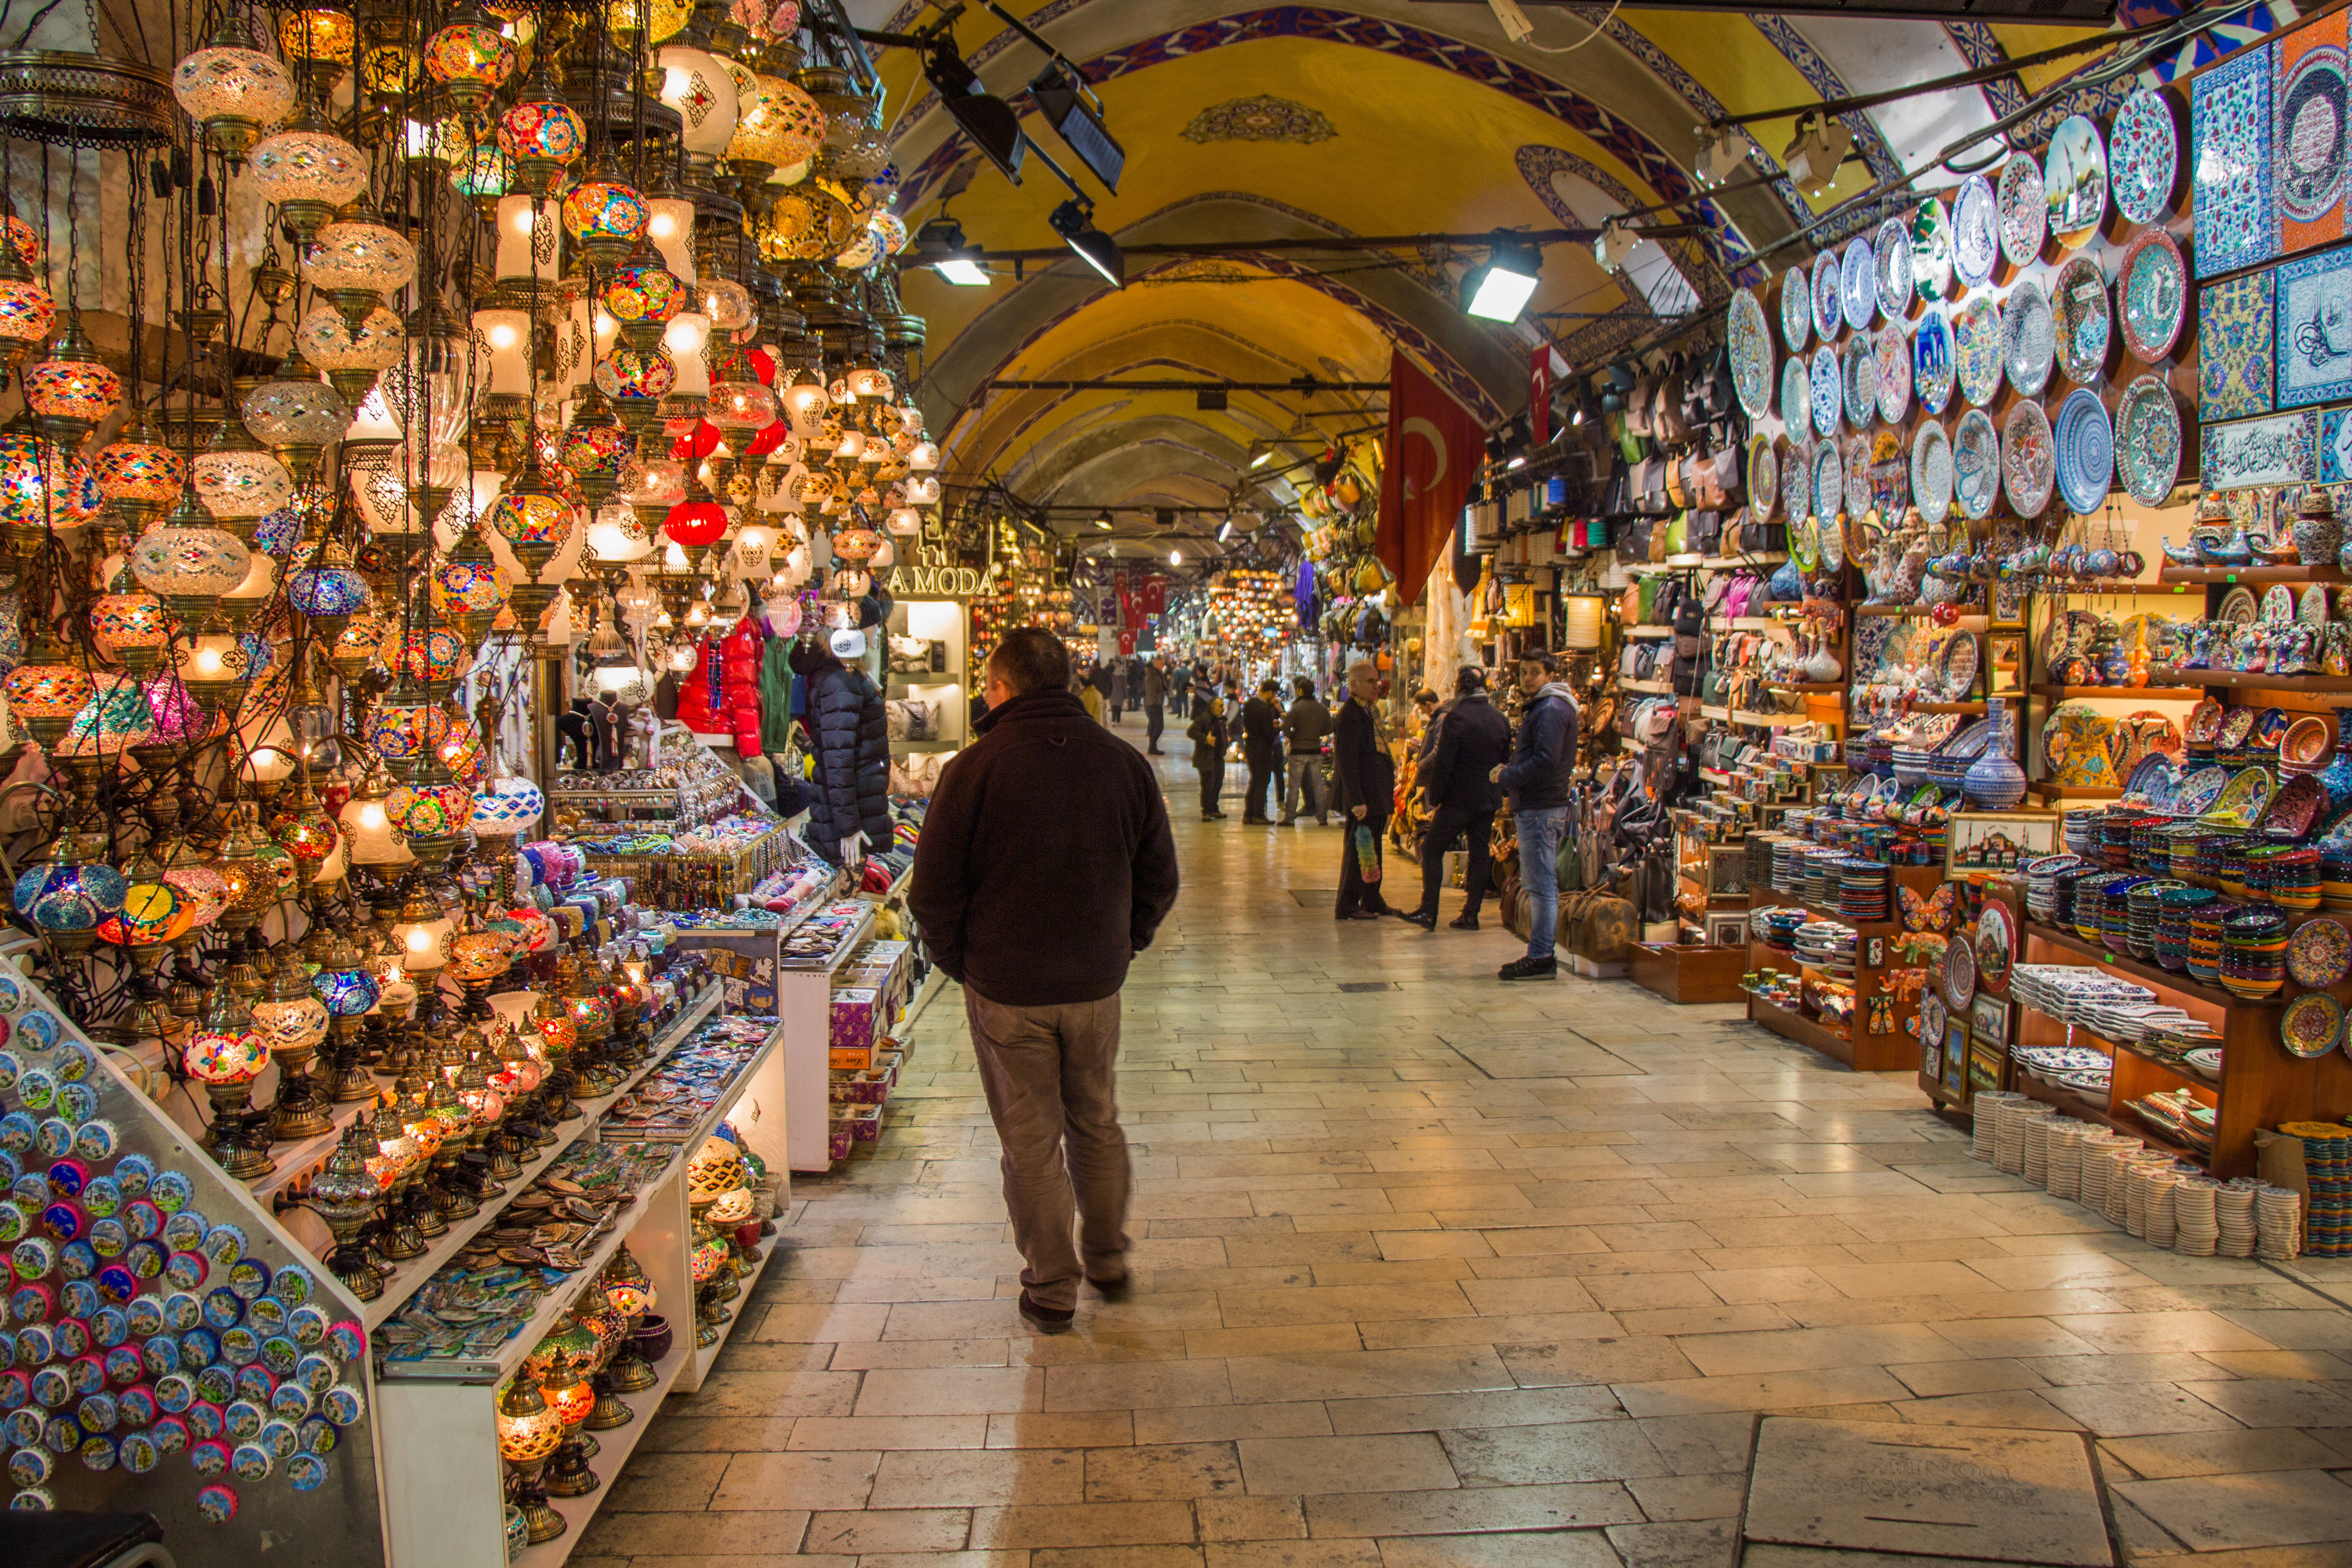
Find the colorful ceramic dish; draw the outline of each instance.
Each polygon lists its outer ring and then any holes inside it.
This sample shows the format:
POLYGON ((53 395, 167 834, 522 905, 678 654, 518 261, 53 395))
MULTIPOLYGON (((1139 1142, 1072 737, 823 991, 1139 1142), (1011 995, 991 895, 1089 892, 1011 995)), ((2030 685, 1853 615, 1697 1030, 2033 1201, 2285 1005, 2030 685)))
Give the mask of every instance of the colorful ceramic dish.
POLYGON ((2095 233, 2105 213, 2108 183, 2105 145, 2095 121, 2086 115, 2074 114, 2063 121, 2053 133, 2045 156, 2043 175, 2050 230, 2062 245, 2071 248, 2082 246, 2095 233))
POLYGON ((1971 408, 1963 415, 1952 435, 1954 494, 1963 514, 1973 521, 1989 517, 1999 495, 2001 482, 1999 438, 1989 414, 1981 408, 1971 408))
POLYGON ((2137 378, 2124 392, 2116 414, 2116 469, 2128 494, 2146 506, 2158 506, 2168 499, 2179 479, 2182 440, 2181 419, 2176 401, 2161 375, 2151 373, 2137 378))
POLYGON ((2307 714, 2293 721, 2280 744, 2281 769, 2292 773, 2315 772, 2326 765, 2332 753, 2333 746, 2326 722, 2315 716, 2307 714))
POLYGON ((2232 777, 2210 806, 2202 815, 2203 818, 2221 826, 2249 826, 2259 818, 2270 797, 2272 787, 2269 774, 2258 767, 2247 767, 2232 777))
POLYGON ((1824 437, 1818 444, 1814 454, 1812 469, 1813 511, 1816 516, 1824 519, 1834 518, 1843 508, 1843 486, 1841 454, 1834 440, 1824 437))
POLYGON ((2214 765, 2190 773, 2180 781, 2174 796, 2174 810, 2184 816, 2200 816, 2211 808, 2228 785, 2227 771, 2214 765))
POLYGON ((2126 246, 2117 269, 2115 305, 2126 347, 2134 357, 2151 364, 2170 354, 2184 325, 2189 291, 2189 268, 2176 241, 2163 229, 2148 229, 2126 246))
POLYGON ((1977 991, 1977 966, 1971 942, 1957 938, 1947 942, 1941 973, 1943 1000, 1954 1013, 1966 1013, 1977 991))
POLYGON ((2069 509, 2078 515, 2093 515, 2105 501, 2112 486, 2115 470, 2115 441, 2108 416, 2097 394, 2087 387, 2076 387, 2061 405, 2053 433, 2056 447, 2057 485, 2069 509))
POLYGON ((2290 1001, 2281 1014, 2281 1042, 2289 1054, 2306 1059, 2323 1056, 2336 1045, 2344 1030, 2345 1016, 2342 1005, 2324 991, 2311 991, 2290 1001))
POLYGON ((2093 384, 2105 365, 2112 338, 2112 313, 2105 279, 2095 258, 2080 254, 2069 260, 2058 274, 2052 298, 2055 350, 2060 367, 2070 379, 2079 384, 2093 384))
POLYGON ((1811 286, 1809 275, 1803 267, 1795 267, 1783 274, 1780 282, 1780 315, 1783 347, 1791 356, 1802 353, 1810 344, 1812 331, 1811 286))
POLYGON ((1814 261, 1812 270, 1813 329, 1825 344, 1837 336, 1843 323, 1843 307, 1840 293, 1840 259, 1835 248, 1822 250, 1814 261))
POLYGON ((1911 342, 1914 391, 1922 408, 1929 414, 1941 414, 1948 407, 1956 380, 1954 344, 1951 331, 1943 304, 1932 301, 1924 308, 1911 342))
POLYGON ((2308 835, 2326 802, 2326 795, 2315 777, 2306 773, 2289 773, 2267 805, 2256 826, 2256 832, 2284 832, 2298 839, 2308 835))
POLYGON ((1843 398, 1842 380, 1838 350, 1827 342, 1814 350, 1811 361, 1811 395, 1812 423, 1815 433, 1822 438, 1832 437, 1838 432, 1843 398))
POLYGON ((2107 163, 2112 196, 2118 210, 2134 225, 2155 224, 2168 212, 2179 174, 2179 130, 2171 105, 2161 89, 2145 86, 2131 94, 2117 111, 2110 130, 2107 163))
POLYGON ((1958 187, 1953 210, 1953 267, 1964 288, 1980 289, 1990 278, 1999 254, 1999 226, 1998 204, 1991 186, 1981 174, 1969 175, 1958 187))
POLYGON ((2220 732, 2224 718, 2225 707, 2217 700, 2209 696, 2196 705, 2184 726, 2184 733, 2187 740, 2200 746, 2212 743, 2220 732))
POLYGON ((1908 413, 1913 391, 1911 346, 1899 321, 1891 320, 1880 327, 1875 341, 1875 373, 1878 415, 1889 424, 1899 424, 1908 413))
POLYGON ((2009 905, 1996 899, 1987 898, 1979 917, 1975 957, 1979 984, 1986 993, 2000 998, 2008 995, 2011 973, 2017 946, 2016 932, 2009 905))
POLYGON ((1991 403, 2000 392, 2003 373, 2000 314, 1990 299, 1980 295, 1964 301, 1951 320, 1957 382, 1965 402, 1980 408, 1991 403))
POLYGON ((1880 225, 1874 241, 1879 311, 1890 321, 1900 321, 1909 313, 1915 297, 1910 236, 1905 219, 1892 216, 1880 225))
POLYGON ((1848 339, 1842 353, 1842 382, 1845 419, 1855 430, 1866 430, 1878 413, 1877 352, 1874 341, 1866 333, 1859 332, 1848 339))
POLYGON ((1777 448, 1770 437, 1759 434, 1751 437, 1748 448, 1747 492, 1759 521, 1769 521, 1775 515, 1779 498, 1779 464, 1777 448))
POLYGON ((1761 417, 1769 411, 1774 378, 1774 362, 1769 326, 1762 305, 1750 289, 1735 289, 1727 314, 1726 349, 1738 397, 1750 418, 1761 417))
POLYGON ((2028 279, 2020 281, 2011 291, 2000 310, 2002 371, 2010 384, 2024 397, 2038 397, 2049 381, 2055 346, 2055 329, 2050 300, 2037 281, 2028 279))
POLYGON ((1848 244, 1840 263, 1840 284, 1843 316, 1847 325, 1857 331, 1866 331, 1875 320, 1878 303, 1875 258, 1870 237, 1859 235, 1848 244))
POLYGON ((2322 990, 2339 983, 2352 968, 2352 931, 2334 919, 2323 917, 2309 921, 2295 930, 2289 940, 2287 963, 2290 975, 2299 984, 2313 990, 2322 990))
POLYGON ((2000 168, 1997 194, 2000 215, 2000 241, 2002 254, 2013 267, 2021 268, 2037 260, 2046 237, 2047 215, 2041 167, 2030 153, 2018 153, 2000 168))
POLYGON ((2002 427, 2000 465, 2002 488, 2013 511, 2021 518, 2037 519, 2049 503, 2056 476, 2055 451, 2050 422, 2040 404, 2027 399, 2012 405, 2002 427))
POLYGON ((1954 462, 1949 440, 1941 424, 1932 419, 1923 419, 1915 432, 1911 455, 1911 480, 1914 504, 1917 506, 1924 521, 1932 526, 1943 522, 1953 502, 1954 462))
POLYGON ((1915 289, 1922 300, 1930 303, 1940 302, 1949 291, 1953 275, 1952 256, 1952 227, 1948 212, 1940 198, 1929 197, 1915 209, 1910 218, 1911 271, 1915 289))

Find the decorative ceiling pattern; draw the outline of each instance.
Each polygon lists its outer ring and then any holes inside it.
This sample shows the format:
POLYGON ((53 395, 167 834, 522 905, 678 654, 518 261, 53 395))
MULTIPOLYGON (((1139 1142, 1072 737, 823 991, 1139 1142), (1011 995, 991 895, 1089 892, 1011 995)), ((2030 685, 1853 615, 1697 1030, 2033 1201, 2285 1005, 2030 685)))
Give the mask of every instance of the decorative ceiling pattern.
POLYGON ((1337 132, 1320 110, 1269 94, 1234 100, 1204 109, 1179 134, 1196 143, 1228 142, 1280 142, 1310 144, 1335 137, 1337 132))

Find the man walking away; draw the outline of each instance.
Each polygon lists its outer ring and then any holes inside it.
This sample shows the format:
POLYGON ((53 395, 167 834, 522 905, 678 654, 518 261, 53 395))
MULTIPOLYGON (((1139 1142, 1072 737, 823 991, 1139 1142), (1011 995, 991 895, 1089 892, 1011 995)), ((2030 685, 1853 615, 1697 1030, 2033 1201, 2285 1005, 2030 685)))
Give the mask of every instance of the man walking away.
POLYGON ((1393 806, 1394 764, 1377 708, 1379 673, 1370 660, 1358 660, 1348 670, 1349 700, 1341 707, 1335 731, 1334 750, 1343 837, 1343 862, 1335 918, 1370 921, 1389 912, 1379 881, 1384 829, 1393 806), (1368 829, 1371 876, 1365 876, 1360 829, 1368 829))
POLYGON ((1129 702, 1128 666, 1124 660, 1114 660, 1110 666, 1109 714, 1109 721, 1114 724, 1118 723, 1129 702))
POLYGON ((1192 705, 1193 712, 1187 736, 1193 742, 1192 762, 1199 775, 1202 813, 1203 821, 1223 820, 1225 815, 1218 808, 1223 782, 1225 752, 1230 740, 1223 704, 1212 689, 1204 685, 1192 693, 1192 705))
POLYGON ((1433 724, 1437 732, 1436 747, 1418 772, 1422 791, 1433 810, 1422 847, 1422 895, 1418 908, 1402 918, 1426 930, 1435 929, 1444 858, 1456 840, 1467 835, 1466 900, 1462 914, 1450 923, 1454 929, 1477 931, 1479 911, 1488 885, 1493 818, 1504 797, 1490 775, 1511 753, 1510 725, 1486 697, 1484 670, 1467 666, 1457 673, 1457 695, 1433 724))
POLYGON ((1087 717, 1072 690, 1069 655, 1054 635, 1032 626, 1010 631, 988 661, 984 691, 991 708, 976 741, 948 763, 929 804, 908 900, 935 962, 964 987, 967 1016, 990 1112, 1000 1140, 1004 1195, 1024 1266, 1018 1311, 1037 1332, 1060 1332, 1071 1326, 1082 1276, 1109 1300, 1127 1293, 1129 1162, 1114 1100, 1123 983, 1132 956, 1146 948, 1178 896, 1179 872, 1166 809, 1148 763, 1087 717), (1037 941, 1036 911, 1053 910, 1058 929, 1052 942, 1037 941))
POLYGON ((1164 716, 1167 695, 1167 679, 1163 660, 1155 658, 1142 667, 1142 693, 1147 722, 1147 754, 1163 755, 1157 743, 1164 727, 1164 716))
POLYGON ((1517 669, 1520 689, 1529 700, 1523 713, 1511 763, 1495 769, 1491 777, 1508 790, 1517 830, 1520 875, 1531 903, 1528 954, 1498 970, 1498 978, 1506 982, 1554 976, 1558 971, 1555 946, 1559 910, 1557 861, 1569 804, 1569 784, 1578 749, 1579 711, 1570 687, 1554 679, 1558 668, 1551 654, 1538 651, 1524 655, 1517 669))
POLYGON ((1328 710, 1315 697, 1312 679, 1303 676, 1294 678, 1295 699, 1286 714, 1285 726, 1287 747, 1287 767, 1281 825, 1287 826, 1303 815, 1312 815, 1319 825, 1328 825, 1328 808, 1321 772, 1322 744, 1333 723, 1328 710))
POLYGON ((1279 705, 1280 683, 1270 678, 1262 681, 1256 695, 1243 705, 1242 715, 1244 755, 1248 769, 1244 824, 1273 825, 1269 814, 1269 794, 1281 770, 1283 742, 1283 711, 1279 705))

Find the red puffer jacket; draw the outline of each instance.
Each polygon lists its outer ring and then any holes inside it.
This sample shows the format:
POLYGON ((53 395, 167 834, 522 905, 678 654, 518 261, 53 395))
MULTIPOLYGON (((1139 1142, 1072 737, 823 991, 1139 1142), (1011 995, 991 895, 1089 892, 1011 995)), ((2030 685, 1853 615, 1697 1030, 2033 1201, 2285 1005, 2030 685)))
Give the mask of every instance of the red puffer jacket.
POLYGON ((762 755, 760 675, 764 651, 764 637, 755 616, 745 616, 719 645, 720 678, 720 725, 734 735, 739 755, 745 757, 762 755))
POLYGON ((698 734, 724 733, 724 725, 712 703, 712 664, 716 652, 707 637, 699 644, 697 662, 692 669, 680 677, 677 718, 686 727, 698 734))

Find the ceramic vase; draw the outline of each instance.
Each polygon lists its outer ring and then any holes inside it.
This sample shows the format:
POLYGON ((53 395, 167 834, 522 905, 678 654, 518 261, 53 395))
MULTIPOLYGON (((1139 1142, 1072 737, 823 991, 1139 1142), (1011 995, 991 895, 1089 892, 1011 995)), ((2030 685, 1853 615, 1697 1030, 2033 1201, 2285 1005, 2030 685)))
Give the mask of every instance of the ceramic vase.
POLYGON ((2342 527, 2332 516, 2306 517, 2298 516, 2293 526, 2293 538, 2299 561, 2305 565, 2324 565, 2337 560, 2344 542, 2342 527))
POLYGON ((2015 737, 2004 700, 1991 698, 1987 703, 1991 736, 1980 755, 1970 765, 1962 781, 1962 793, 1971 809, 2002 811, 2013 809, 2024 797, 2026 784, 2024 771, 2012 755, 2015 737))

